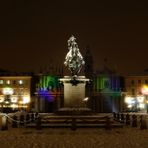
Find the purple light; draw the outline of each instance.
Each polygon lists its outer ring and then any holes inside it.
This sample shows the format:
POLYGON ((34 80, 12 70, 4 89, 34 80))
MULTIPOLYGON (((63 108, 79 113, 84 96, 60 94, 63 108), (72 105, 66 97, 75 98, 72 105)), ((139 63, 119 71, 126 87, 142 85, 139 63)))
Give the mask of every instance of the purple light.
POLYGON ((38 95, 39 93, 39 96, 45 97, 46 100, 47 98, 48 102, 53 102, 55 97, 55 93, 54 95, 50 90, 46 90, 43 89, 39 90, 38 95))

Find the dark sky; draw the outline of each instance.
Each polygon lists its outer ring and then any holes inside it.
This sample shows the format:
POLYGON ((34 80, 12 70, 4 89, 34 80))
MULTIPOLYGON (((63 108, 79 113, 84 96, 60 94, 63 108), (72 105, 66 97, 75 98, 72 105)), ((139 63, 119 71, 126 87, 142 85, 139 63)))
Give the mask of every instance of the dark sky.
POLYGON ((41 66, 48 66, 52 60, 54 63, 63 64, 65 56, 68 50, 67 47, 67 41, 72 34, 76 37, 79 48, 84 57, 84 55, 88 44, 94 59, 94 68, 96 69, 102 67, 104 58, 108 58, 108 64, 114 67, 116 67, 119 72, 124 74, 130 72, 142 71, 148 67, 148 11, 146 3, 143 1, 124 1, 100 0, 92 1, 76 0, 72 1, 68 0, 5 0, 0 2, 0 67, 6 69, 23 71, 32 70, 39 70, 41 66))

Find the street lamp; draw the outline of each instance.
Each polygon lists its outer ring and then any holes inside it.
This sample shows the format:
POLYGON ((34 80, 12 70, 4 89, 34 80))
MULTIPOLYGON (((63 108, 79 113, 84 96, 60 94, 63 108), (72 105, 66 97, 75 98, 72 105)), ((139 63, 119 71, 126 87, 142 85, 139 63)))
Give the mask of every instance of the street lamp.
POLYGON ((148 86, 146 85, 144 85, 141 90, 142 94, 145 96, 145 100, 147 113, 148 113, 148 86))

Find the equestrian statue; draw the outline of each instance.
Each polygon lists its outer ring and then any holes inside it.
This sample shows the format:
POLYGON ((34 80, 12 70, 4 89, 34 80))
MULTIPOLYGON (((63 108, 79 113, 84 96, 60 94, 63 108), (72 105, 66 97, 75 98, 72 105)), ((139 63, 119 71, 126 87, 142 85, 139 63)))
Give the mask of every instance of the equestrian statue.
POLYGON ((73 35, 69 38, 68 43, 68 50, 69 50, 65 58, 65 60, 64 65, 68 67, 68 68, 71 72, 72 76, 77 76, 80 71, 82 67, 85 63, 85 61, 84 61, 82 56, 79 50, 78 46, 76 42, 76 39, 73 35))

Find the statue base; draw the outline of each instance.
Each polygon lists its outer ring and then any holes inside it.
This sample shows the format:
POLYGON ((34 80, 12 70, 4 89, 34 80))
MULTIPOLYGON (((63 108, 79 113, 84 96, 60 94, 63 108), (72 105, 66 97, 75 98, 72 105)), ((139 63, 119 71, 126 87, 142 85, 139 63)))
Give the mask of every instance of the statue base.
POLYGON ((65 76, 65 77, 60 79, 61 82, 63 82, 64 88, 64 107, 62 107, 59 111, 67 113, 66 112, 66 111, 70 113, 72 113, 77 112, 78 114, 86 111, 87 113, 88 109, 90 112, 90 109, 87 108, 87 99, 89 99, 85 97, 85 86, 87 81, 88 83, 89 79, 86 79, 85 76, 75 76, 71 77, 69 76, 65 76))

